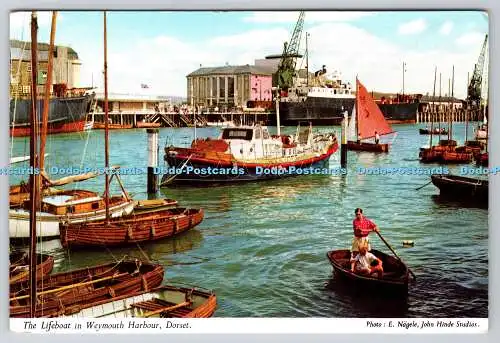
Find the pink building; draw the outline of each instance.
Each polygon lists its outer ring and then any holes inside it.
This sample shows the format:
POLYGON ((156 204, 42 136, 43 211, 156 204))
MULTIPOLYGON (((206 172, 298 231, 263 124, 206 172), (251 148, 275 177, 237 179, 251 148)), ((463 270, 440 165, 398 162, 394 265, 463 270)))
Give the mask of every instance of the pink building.
POLYGON ((196 106, 208 108, 223 108, 230 109, 236 107, 247 107, 248 101, 272 101, 272 70, 265 67, 251 65, 233 66, 228 65, 221 67, 202 67, 187 75, 187 95, 188 101, 192 106, 196 106))
POLYGON ((272 75, 250 75, 250 87, 251 91, 249 100, 258 101, 272 101, 272 75))

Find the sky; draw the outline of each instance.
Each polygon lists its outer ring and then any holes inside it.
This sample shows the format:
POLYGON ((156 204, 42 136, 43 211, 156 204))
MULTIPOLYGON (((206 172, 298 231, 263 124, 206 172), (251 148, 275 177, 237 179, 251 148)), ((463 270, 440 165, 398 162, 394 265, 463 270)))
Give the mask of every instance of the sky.
MULTIPOLYGON (((466 96, 467 80, 477 62, 489 23, 487 13, 477 11, 339 12, 325 11, 305 13, 301 50, 305 52, 305 32, 309 32, 309 70, 314 71, 325 65, 328 71, 339 71, 345 81, 354 84, 356 75, 368 90, 387 92, 402 92, 404 75, 404 93, 432 94, 434 86, 434 70, 437 66, 436 96, 439 94, 439 79, 441 74, 441 94, 448 94, 453 65, 455 70, 454 95, 461 98, 466 96)), ((108 82, 110 93, 144 93, 141 84, 148 84, 150 94, 169 96, 186 96, 186 75, 200 67, 249 64, 268 55, 281 53, 284 42, 290 40, 299 12, 191 12, 115 11, 107 12, 108 70, 108 82)), ((103 11, 62 11, 58 13, 55 44, 70 46, 77 52, 82 63, 80 86, 103 86, 103 11)), ((30 12, 18 12, 10 14, 10 35, 12 39, 29 40, 30 12)), ((51 12, 38 12, 39 23, 38 42, 49 42, 51 12)), ((304 62, 299 60, 297 65, 305 66, 304 62)))

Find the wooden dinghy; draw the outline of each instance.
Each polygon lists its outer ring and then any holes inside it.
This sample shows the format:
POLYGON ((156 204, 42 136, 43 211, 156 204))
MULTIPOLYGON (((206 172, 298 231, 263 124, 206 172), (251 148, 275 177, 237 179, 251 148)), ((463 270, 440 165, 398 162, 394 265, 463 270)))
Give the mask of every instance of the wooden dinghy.
MULTIPOLYGON (((434 128, 434 129, 432 132, 433 135, 447 135, 448 133, 448 131, 443 128, 440 131, 439 128, 434 128)), ((422 135, 429 135, 431 134, 431 130, 428 128, 423 128, 425 129, 420 128, 418 132, 422 135)))
POLYGON ((466 163, 470 163, 473 159, 473 154, 471 153, 466 152, 448 151, 444 151, 442 155, 442 162, 444 163, 457 164, 466 163))
MULTIPOLYGON (((23 251, 14 251, 9 254, 10 265, 9 272, 9 281, 10 285, 14 285, 18 283, 28 281, 29 275, 29 256, 27 252, 23 251)), ((37 258, 36 269, 37 280, 40 280, 47 275, 51 273, 54 265, 54 259, 52 256, 44 254, 37 254, 37 258)))
POLYGON ((357 151, 379 152, 389 152, 389 144, 378 144, 367 142, 360 142, 348 141, 347 146, 348 150, 357 151))
POLYGON ((438 187, 442 196, 451 196, 458 200, 478 200, 486 202, 488 201, 488 180, 484 180, 473 178, 455 175, 436 174, 431 176, 431 180, 434 185, 438 187))
POLYGON ((140 213, 121 218, 112 218, 108 224, 104 220, 93 222, 71 225, 73 224, 61 224, 61 242, 64 248, 69 248, 95 246, 107 246, 105 247, 158 240, 176 235, 188 230, 199 224, 203 219, 204 213, 202 209, 196 209, 176 208, 153 212, 140 213))
MULTIPOLYGON (((161 265, 132 260, 125 260, 109 263, 93 267, 83 268, 67 272, 58 273, 50 275, 37 282, 37 306, 36 317, 51 317, 63 315, 68 307, 79 305, 88 306, 98 302, 132 294, 142 291, 148 291, 159 286, 163 280, 164 270, 161 265)), ((20 282, 10 289, 10 317, 30 317, 29 283, 25 282, 20 282)))
POLYGON ((150 200, 141 200, 135 201, 134 210, 134 214, 149 212, 155 212, 163 210, 177 207, 178 203, 175 199, 152 199, 150 200))
POLYGON ((392 256, 376 250, 370 250, 375 256, 382 260, 384 274, 382 278, 368 277, 351 272, 351 265, 350 260, 351 254, 350 250, 335 250, 327 253, 327 256, 333 266, 336 276, 343 280, 350 282, 357 287, 375 290, 375 292, 382 292, 402 294, 407 294, 408 290, 409 274, 409 269, 403 262, 392 256))
POLYGON ((487 166, 489 165, 489 161, 488 154, 487 152, 485 153, 483 153, 476 155, 475 159, 476 161, 476 165, 481 166, 487 166))
POLYGON ((197 288, 193 288, 179 287, 171 285, 168 285, 159 287, 148 292, 141 292, 95 303, 91 306, 75 306, 67 310, 66 315, 75 318, 85 318, 89 317, 100 318, 207 318, 212 316, 217 307, 216 296, 214 292, 197 288))

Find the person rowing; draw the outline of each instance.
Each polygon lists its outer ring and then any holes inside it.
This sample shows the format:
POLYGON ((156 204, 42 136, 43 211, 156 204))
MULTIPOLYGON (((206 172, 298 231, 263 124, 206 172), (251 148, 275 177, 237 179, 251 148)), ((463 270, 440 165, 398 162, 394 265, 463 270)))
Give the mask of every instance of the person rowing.
POLYGON ((376 224, 368 218, 364 217, 362 208, 355 208, 355 218, 353 221, 353 228, 354 236, 352 240, 351 253, 352 258, 355 258, 359 251, 359 246, 365 242, 366 242, 368 251, 371 251, 371 247, 368 236, 372 232, 380 232, 380 231, 376 224))

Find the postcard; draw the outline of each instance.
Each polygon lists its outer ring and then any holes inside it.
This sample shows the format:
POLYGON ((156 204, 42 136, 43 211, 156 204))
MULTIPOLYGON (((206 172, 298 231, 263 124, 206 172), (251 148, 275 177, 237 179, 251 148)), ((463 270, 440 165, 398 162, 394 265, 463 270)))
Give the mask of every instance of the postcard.
POLYGON ((1 174, 9 178, 10 292, 10 323, 12 331, 43 333, 280 333, 381 333, 486 332, 488 328, 488 180, 500 171, 489 163, 488 84, 489 56, 488 13, 480 11, 224 11, 60 11, 16 11, 10 14, 10 164, 0 169, 1 174))

